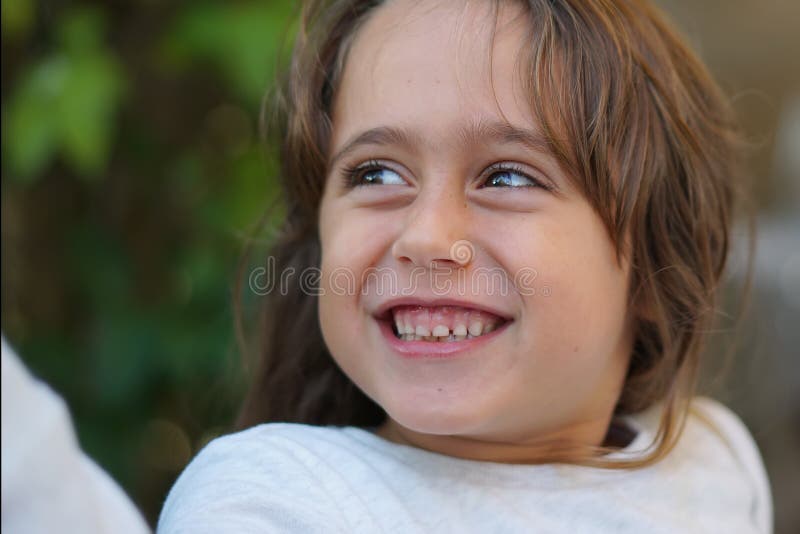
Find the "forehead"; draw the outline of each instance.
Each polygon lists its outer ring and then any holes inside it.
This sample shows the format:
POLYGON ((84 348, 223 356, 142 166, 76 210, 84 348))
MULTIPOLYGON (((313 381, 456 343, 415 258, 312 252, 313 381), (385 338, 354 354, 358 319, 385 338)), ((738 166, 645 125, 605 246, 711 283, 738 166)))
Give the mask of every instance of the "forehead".
POLYGON ((333 149, 360 131, 382 126, 402 126, 421 134, 432 146, 453 141, 453 131, 478 121, 488 122, 505 121, 515 126, 530 128, 535 126, 517 65, 527 32, 522 9, 512 2, 473 2, 465 0, 390 0, 374 11, 358 31, 348 55, 333 105, 333 149))

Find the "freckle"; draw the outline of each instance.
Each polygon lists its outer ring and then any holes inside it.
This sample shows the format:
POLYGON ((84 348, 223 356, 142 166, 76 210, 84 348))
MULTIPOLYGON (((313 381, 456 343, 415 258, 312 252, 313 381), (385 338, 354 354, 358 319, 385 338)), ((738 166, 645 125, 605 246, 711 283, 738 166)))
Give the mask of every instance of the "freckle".
POLYGON ((441 388, 437 388, 438 393, 439 392, 441 392, 444 390, 441 388))
POLYGON ((576 346, 574 348, 574 352, 577 352, 579 348, 580 347, 576 346))

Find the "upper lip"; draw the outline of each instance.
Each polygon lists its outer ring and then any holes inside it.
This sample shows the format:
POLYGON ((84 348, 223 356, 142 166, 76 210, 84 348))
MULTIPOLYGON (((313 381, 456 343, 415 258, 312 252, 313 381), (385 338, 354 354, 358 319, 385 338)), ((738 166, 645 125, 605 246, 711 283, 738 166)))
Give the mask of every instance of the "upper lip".
POLYGON ((437 298, 431 299, 416 297, 403 297, 385 301, 376 309, 373 315, 378 319, 390 319, 389 313, 392 308, 403 305, 410 306, 423 306, 427 307, 442 306, 456 306, 473 309, 490 313, 495 315, 505 320, 510 320, 513 318, 508 313, 487 305, 468 301, 448 298, 437 298))

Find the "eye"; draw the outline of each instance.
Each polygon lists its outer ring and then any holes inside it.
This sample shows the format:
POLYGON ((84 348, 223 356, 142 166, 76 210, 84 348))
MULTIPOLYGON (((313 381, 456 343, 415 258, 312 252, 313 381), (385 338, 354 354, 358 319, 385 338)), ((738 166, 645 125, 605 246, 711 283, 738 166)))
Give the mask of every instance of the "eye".
POLYGON ((502 163, 493 165, 487 169, 488 178, 484 183, 483 187, 502 188, 537 187, 548 189, 544 182, 534 178, 517 165, 505 163, 502 163))
POLYGON ((343 174, 344 182, 346 187, 351 188, 362 186, 377 185, 405 185, 406 181, 395 171, 376 161, 372 160, 353 167, 344 169, 343 174))

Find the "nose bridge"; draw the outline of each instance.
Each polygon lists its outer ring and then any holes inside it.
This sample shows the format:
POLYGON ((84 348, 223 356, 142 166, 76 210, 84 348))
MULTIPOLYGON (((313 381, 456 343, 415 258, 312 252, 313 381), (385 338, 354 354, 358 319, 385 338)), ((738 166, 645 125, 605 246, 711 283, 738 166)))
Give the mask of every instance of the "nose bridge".
POLYGON ((469 223, 463 188, 457 186, 450 180, 439 180, 438 183, 423 184, 422 190, 414 201, 403 229, 394 246, 396 257, 411 260, 414 264, 427 267, 434 261, 452 260, 450 250, 454 242, 465 239, 469 223))

